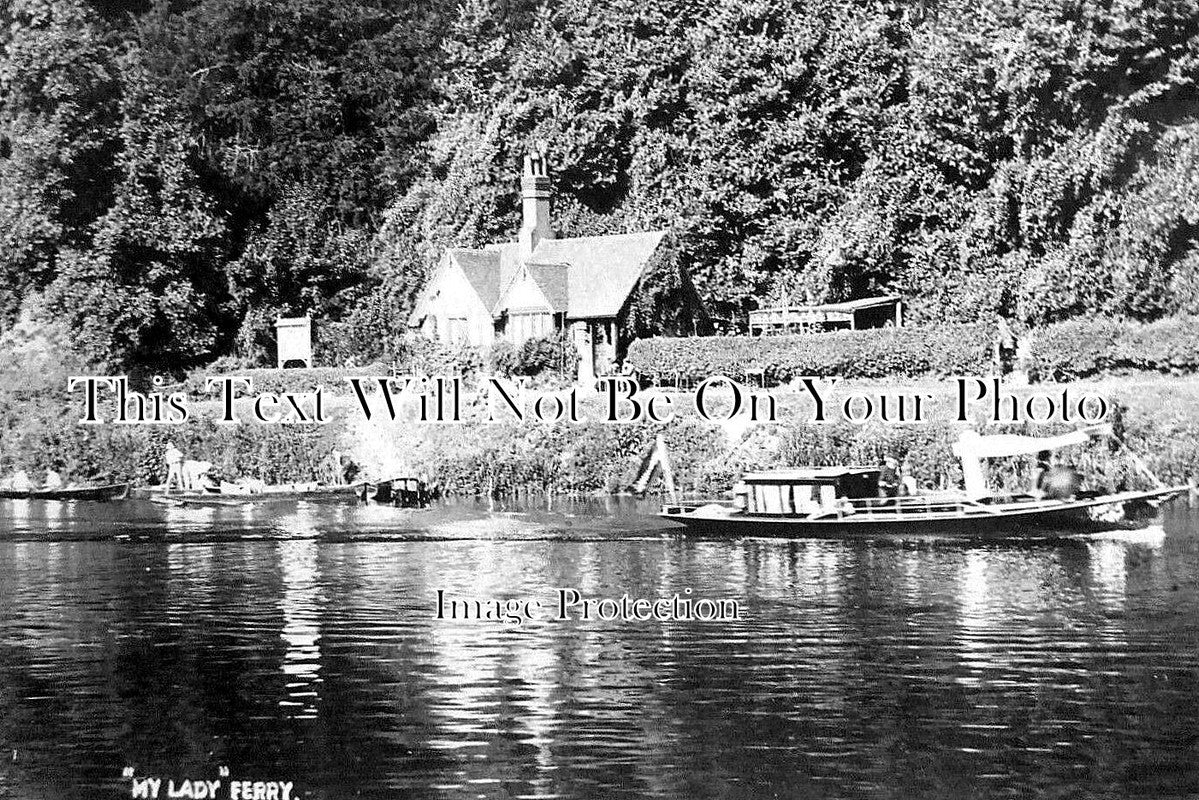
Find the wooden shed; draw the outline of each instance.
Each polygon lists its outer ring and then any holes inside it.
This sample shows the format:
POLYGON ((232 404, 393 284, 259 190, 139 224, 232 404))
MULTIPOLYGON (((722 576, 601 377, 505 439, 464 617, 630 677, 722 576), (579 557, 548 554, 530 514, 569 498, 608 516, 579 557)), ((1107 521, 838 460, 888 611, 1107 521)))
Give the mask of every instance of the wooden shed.
POLYGON ((311 368, 313 364, 312 355, 312 324, 309 316, 290 318, 278 317, 275 324, 277 336, 277 365, 280 370, 287 367, 301 366, 311 368))
POLYGON ((898 295, 887 295, 842 302, 817 305, 794 305, 765 308, 749 312, 750 335, 762 335, 828 331, 846 329, 851 330, 894 326, 898 327, 903 325, 902 298, 898 295))

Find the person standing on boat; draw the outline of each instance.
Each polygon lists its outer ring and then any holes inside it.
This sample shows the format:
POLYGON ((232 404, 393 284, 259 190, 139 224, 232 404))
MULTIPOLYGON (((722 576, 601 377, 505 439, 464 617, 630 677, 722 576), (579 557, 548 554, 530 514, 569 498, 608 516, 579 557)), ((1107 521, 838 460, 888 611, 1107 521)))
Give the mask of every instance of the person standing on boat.
POLYGON ((886 456, 880 468, 878 479, 878 491, 879 497, 889 499, 897 497, 901 483, 898 460, 892 456, 886 456))
POLYGON ((175 445, 173 441, 167 441, 164 457, 168 470, 165 485, 165 490, 170 491, 176 484, 182 491, 187 488, 182 469, 184 459, 183 454, 175 445))
POLYGON ((909 497, 918 495, 920 492, 918 482, 915 477, 910 453, 908 453, 900 464, 899 471, 900 495, 909 497))
POLYGON ((43 485, 43 489, 48 490, 56 490, 62 488, 64 484, 63 479, 59 473, 53 469, 47 469, 46 476, 43 485))
POLYGON ((1037 499, 1042 499, 1045 494, 1045 486, 1051 467, 1051 451, 1040 451, 1037 456, 1037 460, 1033 475, 1032 495, 1037 499))

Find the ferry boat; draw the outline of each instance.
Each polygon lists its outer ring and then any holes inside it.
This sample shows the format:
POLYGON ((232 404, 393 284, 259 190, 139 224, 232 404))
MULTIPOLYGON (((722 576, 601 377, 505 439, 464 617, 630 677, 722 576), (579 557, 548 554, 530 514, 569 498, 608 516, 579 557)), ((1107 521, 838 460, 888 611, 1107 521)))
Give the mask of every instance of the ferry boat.
POLYGON ((879 498, 879 468, 860 466, 781 469, 745 474, 734 490, 734 502, 671 503, 663 507, 660 516, 683 524, 692 532, 715 536, 870 537, 883 535, 1010 536, 1042 537, 1066 534, 1144 528, 1156 517, 1162 503, 1187 491, 1188 486, 1165 486, 1149 473, 1154 489, 1116 492, 1076 491, 1065 497, 1039 497, 1032 494, 996 494, 986 489, 985 460, 1048 451, 1085 442, 1111 429, 1100 426, 1050 438, 1005 435, 984 437, 968 430, 953 448, 962 464, 966 490, 879 498))

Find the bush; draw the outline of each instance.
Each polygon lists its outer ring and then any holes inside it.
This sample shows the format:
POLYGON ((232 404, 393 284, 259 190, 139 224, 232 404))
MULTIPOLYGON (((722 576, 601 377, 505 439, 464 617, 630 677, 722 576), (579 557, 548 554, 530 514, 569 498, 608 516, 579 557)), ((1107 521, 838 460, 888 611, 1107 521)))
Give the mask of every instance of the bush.
POLYGON ((482 371, 486 362, 481 349, 468 344, 450 345, 418 335, 408 335, 397 344, 396 367, 398 373, 403 373, 432 376, 448 376, 457 374, 467 377, 482 371))
POLYGON ((572 380, 577 370, 579 358, 578 353, 568 333, 560 333, 553 336, 532 338, 524 342, 518 351, 515 373, 519 375, 535 376, 547 373, 552 373, 568 380, 572 380))
POLYGON ((1180 374, 1199 372, 1199 317, 1177 317, 1146 324, 1105 318, 1074 320, 1046 327, 1036 333, 1030 352, 1033 372, 1040 380, 1071 380, 1113 372, 1146 371, 1180 374))
POLYGON ((957 375, 985 374, 992 369, 993 327, 982 323, 913 328, 888 328, 803 335, 758 337, 735 336, 725 337, 655 338, 633 341, 625 361, 637 374, 675 376, 682 380, 697 381, 718 374, 741 378, 749 371, 762 370, 767 385, 783 384, 802 376, 860 378, 878 378, 894 376, 957 375))
POLYGON ((499 340, 492 347, 490 353, 490 366, 495 373, 506 376, 543 377, 551 376, 569 382, 573 380, 577 372, 579 355, 568 332, 562 332, 548 337, 535 337, 527 340, 517 347, 507 340, 499 340))
POLYGON ((492 346, 489 355, 490 367, 495 374, 510 376, 514 374, 519 367, 519 353, 516 347, 507 339, 501 339, 492 346))

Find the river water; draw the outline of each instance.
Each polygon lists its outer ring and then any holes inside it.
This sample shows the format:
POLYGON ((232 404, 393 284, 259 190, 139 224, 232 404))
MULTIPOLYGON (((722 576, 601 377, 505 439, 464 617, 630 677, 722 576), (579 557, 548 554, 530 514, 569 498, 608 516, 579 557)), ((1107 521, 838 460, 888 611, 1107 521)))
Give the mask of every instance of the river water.
POLYGON ((239 508, 169 508, 142 501, 95 505, 0 501, 0 798, 130 798, 136 782, 153 775, 191 793, 190 780, 235 780, 290 783, 291 796, 314 798, 611 798, 1196 797, 1199 789, 1199 514, 1176 502, 1158 530, 1051 542, 696 540, 643 515, 650 507, 610 501, 521 510, 465 504, 428 511, 299 503, 239 508), (704 598, 736 601, 738 619, 557 619, 554 591, 568 586, 585 598, 704 598), (520 622, 437 618, 437 590, 445 597, 540 601, 520 622))

